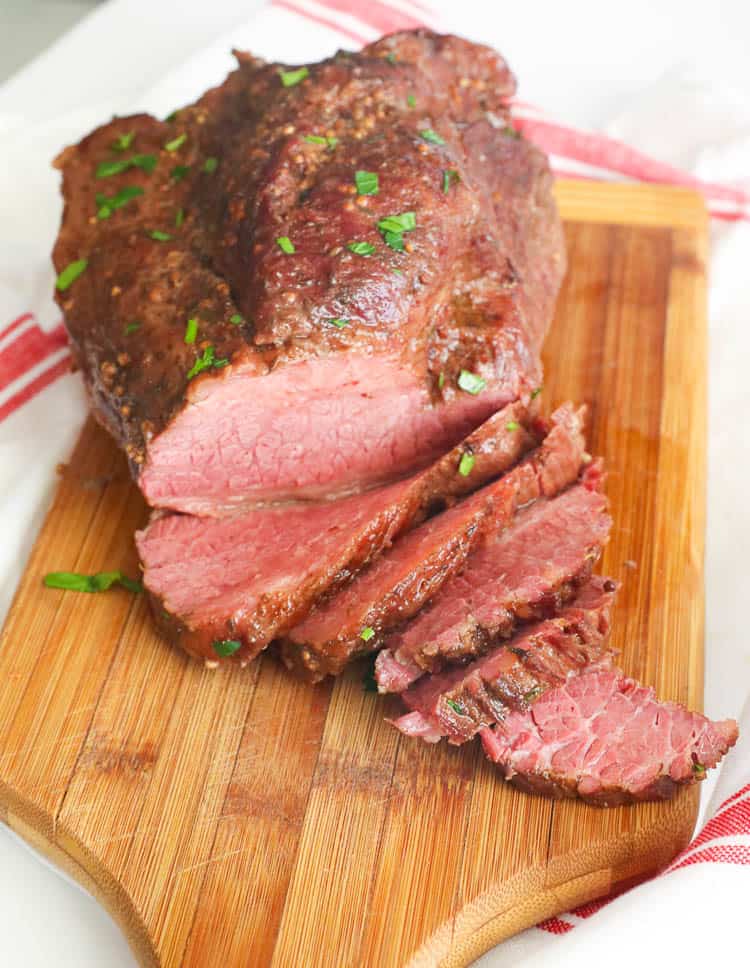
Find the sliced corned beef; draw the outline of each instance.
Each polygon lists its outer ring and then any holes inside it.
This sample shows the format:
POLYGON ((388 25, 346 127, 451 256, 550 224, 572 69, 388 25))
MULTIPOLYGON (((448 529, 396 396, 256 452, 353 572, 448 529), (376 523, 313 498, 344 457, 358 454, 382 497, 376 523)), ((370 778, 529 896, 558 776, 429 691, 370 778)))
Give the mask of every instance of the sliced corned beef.
POLYGON ((462 565, 479 540, 484 525, 499 531, 506 527, 520 507, 544 494, 553 494, 577 476, 584 447, 582 432, 583 412, 566 405, 553 414, 551 431, 538 448, 497 482, 486 487, 450 510, 429 520, 396 543, 336 595, 319 604, 304 621, 287 635, 281 644, 281 655, 288 667, 314 680, 339 672, 349 660, 358 654, 375 650, 387 632, 414 615, 462 565))
POLYGON ((430 743, 445 737, 456 746, 470 740, 483 727, 500 722, 512 711, 524 711, 547 690, 562 684, 569 676, 594 667, 611 663, 611 653, 604 648, 610 625, 610 612, 616 584, 608 579, 593 576, 579 591, 575 598, 554 617, 521 630, 510 640, 467 666, 451 667, 440 673, 425 676, 402 694, 405 704, 412 710, 393 722, 406 735, 419 736, 430 743))
POLYGON ((508 470, 537 440, 544 427, 520 401, 503 408, 445 456, 419 474, 401 482, 335 502, 255 509, 229 517, 207 519, 178 514, 158 515, 135 537, 157 622, 168 637, 192 654, 216 660, 215 642, 242 642, 235 654, 242 660, 251 658, 274 638, 303 617, 320 594, 346 581, 401 533, 440 507, 508 470))
POLYGON ((631 801, 669 798, 681 786, 704 778, 707 769, 714 767, 737 739, 737 724, 732 720, 714 722, 673 702, 659 702, 651 688, 644 687, 615 669, 599 669, 568 678, 563 684, 544 693, 529 709, 512 711, 499 725, 484 728, 480 733, 485 752, 513 784, 525 790, 558 797, 577 796, 593 804, 614 805, 631 801))
MULTIPOLYGON (((550 615, 575 593, 576 587, 588 577, 608 538, 611 524, 604 495, 590 488, 587 474, 583 480, 554 499, 541 500, 519 514, 511 528, 494 530, 467 563, 462 572, 447 582, 418 617, 390 640, 376 661, 376 677, 380 692, 401 692, 427 671, 440 670, 446 663, 459 662, 484 653, 512 632, 516 622, 550 615)), ((592 474, 597 484, 600 475, 596 463, 592 474)))

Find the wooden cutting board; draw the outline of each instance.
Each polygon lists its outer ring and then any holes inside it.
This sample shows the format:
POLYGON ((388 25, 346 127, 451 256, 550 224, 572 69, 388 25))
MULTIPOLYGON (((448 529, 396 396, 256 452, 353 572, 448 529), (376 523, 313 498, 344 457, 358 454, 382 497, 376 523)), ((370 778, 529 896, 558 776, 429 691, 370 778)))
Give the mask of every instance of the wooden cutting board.
MULTIPOLYGON (((142 965, 205 967, 465 966, 490 946, 538 920, 644 877, 669 861, 688 840, 696 817, 697 789, 685 790, 672 802, 606 810, 526 796, 504 786, 475 744, 458 750, 407 740, 383 721, 398 705, 362 690, 360 667, 338 681, 313 687, 292 680, 268 657, 247 669, 205 670, 156 639, 144 600, 118 590, 94 596, 43 589, 41 577, 47 570, 137 570, 131 534, 145 519, 144 507, 112 442, 90 422, 85 428, 29 561, 0 644, 0 818, 91 890, 121 923, 142 965)), ((568 397, 591 404, 591 450, 606 457, 615 526, 602 569, 622 582, 612 635, 627 672, 656 687, 660 696, 700 708, 702 698, 707 219, 701 199, 685 190, 562 182, 557 191, 566 224, 570 268, 546 350, 545 400, 550 407, 568 397)))

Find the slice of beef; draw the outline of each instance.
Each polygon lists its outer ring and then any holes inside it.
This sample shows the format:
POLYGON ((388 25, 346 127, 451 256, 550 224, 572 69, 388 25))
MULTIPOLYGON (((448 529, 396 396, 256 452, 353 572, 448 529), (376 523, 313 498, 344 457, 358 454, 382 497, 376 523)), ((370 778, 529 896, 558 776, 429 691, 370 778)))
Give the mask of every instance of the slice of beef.
POLYGON ((652 689, 641 685, 614 669, 599 669, 568 678, 563 684, 544 693, 529 709, 511 711, 499 725, 484 728, 480 733, 485 752, 511 783, 525 790, 557 797, 577 796, 595 805, 615 805, 632 801, 670 798, 679 787, 704 779, 707 769, 714 767, 737 739, 737 724, 732 720, 714 722, 675 703, 658 701, 652 689))
POLYGON ((591 482, 585 474, 583 480, 556 498, 538 501, 520 514, 510 529, 493 532, 460 573, 445 585, 418 617, 390 640, 376 660, 376 678, 380 692, 401 692, 426 672, 439 670, 447 663, 462 662, 482 654, 509 635, 519 621, 551 616, 590 574, 608 538, 611 523, 604 495, 591 488, 591 482))
POLYGON ((575 598, 554 617, 521 630, 510 640, 467 666, 449 668, 440 673, 425 676, 401 695, 411 711, 393 722, 406 735, 419 736, 429 742, 436 742, 444 736, 453 744, 459 745, 471 739, 484 727, 501 722, 513 711, 525 712, 543 693, 564 683, 569 676, 611 664, 611 653, 604 648, 610 626, 610 612, 614 597, 615 583, 607 578, 592 577, 579 591, 575 598))
POLYGON ((65 210, 53 258, 58 271, 85 259, 85 270, 57 293, 75 354, 99 418, 124 448, 145 497, 150 505, 206 515, 224 514, 242 504, 341 496, 414 473, 451 447, 501 406, 532 391, 540 381, 539 351, 566 264, 547 159, 509 127, 507 101, 516 85, 503 59, 484 46, 419 31, 388 37, 355 54, 341 52, 297 75, 243 53, 226 81, 164 123, 146 114, 114 119, 59 155, 65 210), (378 193, 357 195, 356 171, 378 175, 378 193), (395 227, 379 221, 405 216, 395 227))
POLYGON ((442 514, 437 515, 394 544, 339 593, 320 603, 300 625, 290 631, 281 643, 281 656, 289 668, 315 681, 329 674, 338 674, 353 657, 377 649, 389 631, 414 616, 462 566, 488 526, 498 532, 506 527, 520 507, 544 494, 554 494, 576 477, 580 467, 584 445, 582 432, 583 412, 566 405, 554 413, 551 430, 538 449, 501 478, 442 514))
POLYGON ((319 595, 345 582, 400 534, 440 507, 508 470, 538 439, 545 426, 519 401, 502 409, 445 456, 420 474, 392 485, 333 502, 255 509, 229 517, 208 519, 189 515, 157 513, 147 528, 135 537, 156 620, 165 636, 195 656, 218 659, 214 643, 228 640, 243 643, 234 655, 243 661, 253 657, 275 637, 303 618, 319 595))

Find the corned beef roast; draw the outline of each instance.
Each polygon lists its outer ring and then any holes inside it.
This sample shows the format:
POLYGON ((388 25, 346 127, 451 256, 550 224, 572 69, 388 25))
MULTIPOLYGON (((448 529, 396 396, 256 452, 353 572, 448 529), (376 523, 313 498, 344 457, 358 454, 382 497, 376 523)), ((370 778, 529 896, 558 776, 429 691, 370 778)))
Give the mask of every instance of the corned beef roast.
POLYGON ((66 209, 53 257, 60 279, 57 296, 97 415, 123 447, 149 505, 217 516, 241 504, 339 496, 401 477, 431 462, 504 404, 535 391, 541 379, 539 354, 566 260, 545 157, 510 127, 507 100, 516 84, 504 60, 489 48, 421 30, 387 37, 355 54, 343 52, 303 69, 268 64, 243 53, 228 80, 165 122, 146 115, 114 119, 59 155, 66 209))
POLYGON ((585 453, 583 412, 566 403, 547 421, 539 418, 540 350, 566 263, 547 159, 510 127, 507 101, 516 84, 502 57, 484 46, 420 30, 386 37, 355 54, 342 52, 318 64, 294 69, 237 53, 238 67, 222 84, 163 122, 145 114, 115 119, 58 156, 66 207, 54 254, 58 299, 96 415, 125 450, 134 476, 154 514, 136 541, 157 623, 165 636, 210 665, 222 659, 247 663, 269 644, 290 669, 312 680, 339 673, 355 656, 373 651, 378 689, 401 694, 407 710, 394 723, 407 736, 459 745, 478 737, 503 776, 525 789, 605 804, 665 796, 705 775, 737 738, 734 722, 715 723, 656 697, 616 669, 607 641, 615 582, 590 575, 610 532, 602 464, 585 453))

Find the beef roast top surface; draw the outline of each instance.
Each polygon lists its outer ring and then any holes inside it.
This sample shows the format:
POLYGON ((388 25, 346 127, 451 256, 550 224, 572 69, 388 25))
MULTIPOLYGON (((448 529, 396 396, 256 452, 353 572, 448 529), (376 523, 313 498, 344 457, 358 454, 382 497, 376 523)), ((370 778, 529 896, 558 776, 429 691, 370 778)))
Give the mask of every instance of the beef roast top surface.
POLYGON ((209 515, 244 501, 318 497, 355 490, 411 471, 452 445, 504 403, 534 388, 540 379, 538 354, 564 268, 563 246, 546 159, 508 126, 506 100, 516 85, 503 59, 487 47, 418 30, 385 38, 355 54, 342 52, 301 72, 238 53, 238 67, 224 82, 165 122, 146 115, 114 119, 59 155, 66 209, 53 257, 58 272, 82 259, 86 269, 57 295, 97 413, 124 447, 149 503, 209 515), (457 383, 462 369, 483 379, 481 393, 457 383), (356 171, 377 174, 377 195, 367 186, 354 183, 356 171), (377 224, 387 217, 406 215, 402 231, 377 224))

